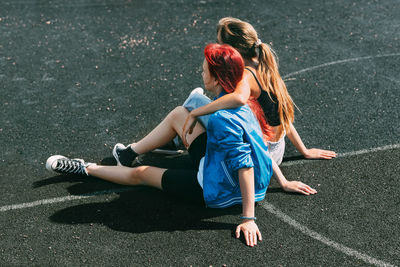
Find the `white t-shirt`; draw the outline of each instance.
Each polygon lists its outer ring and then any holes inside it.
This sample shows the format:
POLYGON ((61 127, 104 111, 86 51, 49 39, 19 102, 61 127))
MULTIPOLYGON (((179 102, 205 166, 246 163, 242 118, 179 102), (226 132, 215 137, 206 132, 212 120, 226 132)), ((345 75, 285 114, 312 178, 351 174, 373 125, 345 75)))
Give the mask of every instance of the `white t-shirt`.
POLYGON ((203 177, 204 161, 205 157, 202 157, 199 164, 199 167, 197 175, 198 182, 202 189, 203 187, 203 177))

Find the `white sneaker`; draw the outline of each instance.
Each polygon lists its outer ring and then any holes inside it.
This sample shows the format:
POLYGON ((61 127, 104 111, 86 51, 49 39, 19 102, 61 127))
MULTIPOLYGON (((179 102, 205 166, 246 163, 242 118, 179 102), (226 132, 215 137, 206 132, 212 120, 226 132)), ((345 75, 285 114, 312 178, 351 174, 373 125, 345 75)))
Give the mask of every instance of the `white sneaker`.
POLYGON ((85 161, 81 159, 70 159, 64 156, 58 155, 54 155, 50 157, 49 157, 46 162, 46 168, 47 170, 59 173, 68 174, 77 174, 89 176, 87 172, 86 167, 93 164, 94 163, 85 163, 85 161))

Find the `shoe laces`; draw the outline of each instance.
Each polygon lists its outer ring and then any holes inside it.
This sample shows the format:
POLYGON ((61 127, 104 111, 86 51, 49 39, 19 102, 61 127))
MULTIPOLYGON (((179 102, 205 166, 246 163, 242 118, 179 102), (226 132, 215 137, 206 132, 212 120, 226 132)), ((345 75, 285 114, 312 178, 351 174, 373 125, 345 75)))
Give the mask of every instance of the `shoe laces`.
POLYGON ((57 166, 55 169, 55 171, 66 173, 75 174, 83 174, 88 175, 83 160, 77 159, 59 159, 57 162, 57 166))

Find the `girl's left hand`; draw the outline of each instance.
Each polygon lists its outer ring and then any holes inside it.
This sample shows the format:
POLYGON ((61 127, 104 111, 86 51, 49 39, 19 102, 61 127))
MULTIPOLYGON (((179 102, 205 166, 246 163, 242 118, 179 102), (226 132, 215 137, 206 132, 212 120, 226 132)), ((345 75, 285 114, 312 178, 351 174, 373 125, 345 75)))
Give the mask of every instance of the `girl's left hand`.
POLYGON ((304 152, 304 157, 308 159, 331 159, 336 157, 337 155, 334 151, 311 148, 312 149, 307 149, 305 153, 304 152))
POLYGON ((236 238, 240 238, 240 233, 243 232, 245 240, 246 240, 246 245, 253 247, 253 246, 257 245, 257 239, 262 242, 262 237, 257 225, 256 224, 254 220, 243 220, 243 222, 237 226, 236 231, 236 238))
POLYGON ((302 194, 307 195, 312 195, 317 193, 317 191, 306 184, 303 183, 299 181, 287 181, 286 183, 282 185, 282 189, 287 192, 293 192, 302 194))

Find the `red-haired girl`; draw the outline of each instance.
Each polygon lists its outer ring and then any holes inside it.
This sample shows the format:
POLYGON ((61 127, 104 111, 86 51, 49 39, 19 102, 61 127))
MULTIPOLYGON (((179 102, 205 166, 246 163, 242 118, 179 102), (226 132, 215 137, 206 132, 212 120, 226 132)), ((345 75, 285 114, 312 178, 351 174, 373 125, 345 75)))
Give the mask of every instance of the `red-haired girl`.
MULTIPOLYGON (((151 132, 133 147, 116 146, 114 150, 115 156, 120 166, 102 166, 92 163, 87 163, 82 160, 71 159, 58 155, 50 157, 46 163, 46 169, 60 173, 91 175, 115 183, 127 185, 145 185, 155 187, 173 195, 214 208, 222 208, 231 206, 235 204, 242 204, 242 211, 241 222, 236 229, 237 238, 243 232, 247 245, 254 246, 261 238, 261 234, 255 222, 255 202, 264 199, 272 172, 272 161, 267 155, 268 146, 263 142, 260 125, 247 104, 233 109, 217 111, 209 117, 207 131, 199 124, 195 125, 192 131, 187 137, 188 151, 195 166, 192 170, 182 169, 166 169, 149 166, 142 166, 131 168, 122 165, 129 165, 127 158, 129 153, 133 157, 163 145, 182 133, 182 128, 189 112, 183 107, 177 107, 151 132)), ((205 59, 203 63, 203 80, 205 88, 219 98, 232 92, 242 78, 244 70, 244 62, 238 51, 227 45, 211 44, 204 49, 205 59)))

